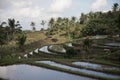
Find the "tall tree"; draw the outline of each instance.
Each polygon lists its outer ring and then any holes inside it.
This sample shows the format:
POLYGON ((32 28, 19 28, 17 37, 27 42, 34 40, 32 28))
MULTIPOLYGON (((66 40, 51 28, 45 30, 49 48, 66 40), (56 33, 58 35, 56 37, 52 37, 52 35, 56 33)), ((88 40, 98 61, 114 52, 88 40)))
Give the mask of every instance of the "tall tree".
POLYGON ((6 28, 10 28, 10 34, 12 34, 12 39, 14 39, 14 34, 17 33, 18 28, 20 31, 22 27, 20 25, 18 20, 16 23, 15 19, 8 19, 8 27, 6 28))
POLYGON ((3 28, 3 23, 1 23, 0 26, 0 44, 1 46, 5 44, 6 42, 6 37, 7 39, 6 35, 5 31, 6 31, 4 27, 3 28))
POLYGON ((67 30, 69 41, 70 39, 70 30, 69 19, 67 18, 65 18, 66 28, 66 32, 67 30))
POLYGON ((74 22, 76 21, 76 17, 74 15, 71 20, 74 22))
POLYGON ((58 25, 62 25, 62 18, 60 17, 58 17, 56 22, 57 22, 58 25))
POLYGON ((31 22, 30 26, 32 26, 32 30, 35 31, 35 23, 33 22, 31 22))
MULTIPOLYGON (((10 29, 10 27, 8 27, 6 22, 2 22, 1 25, 2 28, 3 26, 4 30, 4 34, 6 34, 7 40, 8 41, 9 41, 10 29)), ((2 34, 2 33, 1 32, 1 34, 2 34)))
POLYGON ((54 22, 55 22, 54 18, 51 18, 48 25, 52 28, 54 26, 54 22))
POLYGON ((44 26, 46 22, 47 21, 43 20, 42 19, 41 24, 43 27, 44 29, 44 26))
POLYGON ((12 37, 14 37, 15 31, 16 26, 17 26, 14 19, 8 19, 8 25, 10 28, 10 32, 11 30, 12 37))
POLYGON ((73 16, 71 19, 71 21, 73 25, 73 27, 75 27, 76 17, 73 16))
POLYGON ((90 19, 93 19, 95 14, 91 11, 91 13, 90 11, 88 15, 90 19))
POLYGON ((87 15, 86 15, 83 13, 81 13, 80 22, 80 24, 84 24, 85 23, 87 19, 87 15))
POLYGON ((119 4, 118 3, 114 3, 113 8, 113 12, 116 12, 118 8, 119 4))

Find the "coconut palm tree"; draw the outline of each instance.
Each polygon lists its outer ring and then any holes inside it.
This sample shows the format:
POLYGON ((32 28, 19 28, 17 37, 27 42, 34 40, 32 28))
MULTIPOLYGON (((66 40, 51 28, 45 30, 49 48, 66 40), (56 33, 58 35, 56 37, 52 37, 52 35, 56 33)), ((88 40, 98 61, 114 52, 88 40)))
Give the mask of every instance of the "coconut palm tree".
POLYGON ((43 27, 44 29, 44 26, 46 22, 47 21, 43 20, 42 19, 41 24, 43 27))
POLYGON ((17 25, 16 31, 17 33, 21 33, 22 32, 21 28, 23 27, 21 26, 19 21, 17 21, 16 27, 17 25))
POLYGON ((4 32, 6 33, 7 41, 9 41, 9 39, 10 27, 8 27, 6 22, 2 22, 0 26, 3 27, 4 27, 4 32))
POLYGON ((6 22, 2 22, 1 24, 1 28, 2 27, 6 27, 7 23, 6 22), (4 26, 4 25, 5 25, 6 26, 4 26))
POLYGON ((73 16, 71 19, 71 21, 73 25, 73 27, 75 27, 76 17, 73 16))
POLYGON ((14 34, 15 34, 18 27, 20 26, 19 22, 18 20, 16 24, 15 19, 8 19, 8 27, 10 28, 10 32, 12 35, 12 40, 14 38, 14 34))
POLYGON ((61 25, 62 23, 62 18, 60 17, 58 17, 56 22, 57 22, 58 25, 61 25))
POLYGON ((69 42, 70 40, 70 30, 69 19, 68 18, 64 18, 66 25, 66 30, 68 34, 69 42))
POLYGON ((113 8, 113 12, 116 12, 118 8, 119 4, 118 3, 114 3, 113 8))
POLYGON ((76 17, 74 15, 72 18, 73 23, 74 22, 76 21, 76 17))
POLYGON ((94 17, 95 13, 93 13, 92 11, 88 13, 89 19, 94 19, 94 17))
POLYGON ((48 25, 51 27, 49 28, 53 28, 55 20, 53 19, 55 18, 51 18, 48 25))
POLYGON ((63 26, 63 21, 61 17, 58 17, 55 23, 55 28, 58 32, 60 28, 61 30, 63 26))
POLYGON ((8 19, 8 25, 9 25, 12 36, 14 36, 15 32, 15 26, 16 28, 15 20, 13 19, 8 19))
POLYGON ((32 26, 32 30, 35 31, 35 23, 33 22, 31 22, 30 26, 32 26))
POLYGON ((80 24, 84 24, 86 19, 86 15, 83 13, 81 13, 80 22, 80 24))

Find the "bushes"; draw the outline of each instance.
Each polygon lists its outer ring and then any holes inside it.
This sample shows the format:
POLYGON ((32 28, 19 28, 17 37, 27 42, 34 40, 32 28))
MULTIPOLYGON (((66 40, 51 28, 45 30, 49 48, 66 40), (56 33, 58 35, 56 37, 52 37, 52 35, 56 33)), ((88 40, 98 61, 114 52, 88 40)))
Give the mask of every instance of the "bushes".
POLYGON ((90 47, 93 42, 91 39, 87 38, 84 40, 83 41, 84 46, 89 47, 90 47))
POLYGON ((113 52, 110 53, 110 52, 102 55, 102 58, 112 60, 119 61, 120 59, 120 50, 113 52))
POLYGON ((17 40, 18 42, 17 43, 20 49, 23 51, 25 49, 23 47, 25 43, 27 37, 23 34, 22 34, 18 36, 17 40))
POLYGON ((7 43, 7 35, 4 28, 2 27, 0 27, 0 46, 1 46, 7 43))
POLYGON ((76 54, 76 50, 75 52, 74 48, 67 48, 66 51, 66 56, 67 58, 71 58, 75 56, 76 54))

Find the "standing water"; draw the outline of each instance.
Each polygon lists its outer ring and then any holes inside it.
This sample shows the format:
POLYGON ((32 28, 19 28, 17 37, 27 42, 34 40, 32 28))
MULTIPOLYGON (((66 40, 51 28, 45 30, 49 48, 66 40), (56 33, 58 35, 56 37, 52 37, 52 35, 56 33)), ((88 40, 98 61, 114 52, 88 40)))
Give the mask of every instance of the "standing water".
POLYGON ((120 47, 120 43, 106 43, 105 45, 111 46, 120 47))
POLYGON ((44 52, 50 54, 57 54, 49 51, 48 50, 48 46, 43 46, 43 47, 39 49, 39 51, 44 52))
POLYGON ((110 66, 97 64, 93 63, 85 62, 73 62, 72 64, 79 66, 81 66, 87 68, 91 68, 101 70, 120 70, 119 68, 110 66))
POLYGON ((120 79, 120 76, 118 75, 114 75, 101 72, 98 72, 90 70, 83 69, 71 67, 66 65, 61 64, 53 62, 54 61, 36 61, 36 63, 42 63, 46 64, 57 67, 66 69, 74 71, 77 71, 85 74, 89 74, 97 76, 109 78, 120 79))
POLYGON ((0 77, 5 79, 14 80, 92 80, 94 79, 90 78, 79 76, 66 73, 62 72, 60 72, 44 68, 33 66, 22 64, 20 65, 5 66, 1 66, 0 69, 0 77))

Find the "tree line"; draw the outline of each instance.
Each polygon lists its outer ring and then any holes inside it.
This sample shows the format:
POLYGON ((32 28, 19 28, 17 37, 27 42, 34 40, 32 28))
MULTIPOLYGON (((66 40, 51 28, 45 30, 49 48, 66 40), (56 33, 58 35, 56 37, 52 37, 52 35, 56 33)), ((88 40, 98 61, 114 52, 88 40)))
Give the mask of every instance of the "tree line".
POLYGON ((96 12, 92 12, 92 11, 86 14, 82 13, 81 14, 80 18, 78 19, 75 17, 74 16, 70 18, 65 18, 59 17, 55 19, 56 18, 52 18, 50 19, 48 24, 49 28, 47 34, 51 35, 55 34, 60 31, 66 31, 66 34, 70 37, 75 38, 79 38, 83 36, 87 36, 100 35, 113 35, 120 34, 120 8, 118 3, 114 3, 112 7, 112 10, 107 12, 100 12, 102 11, 96 12))

